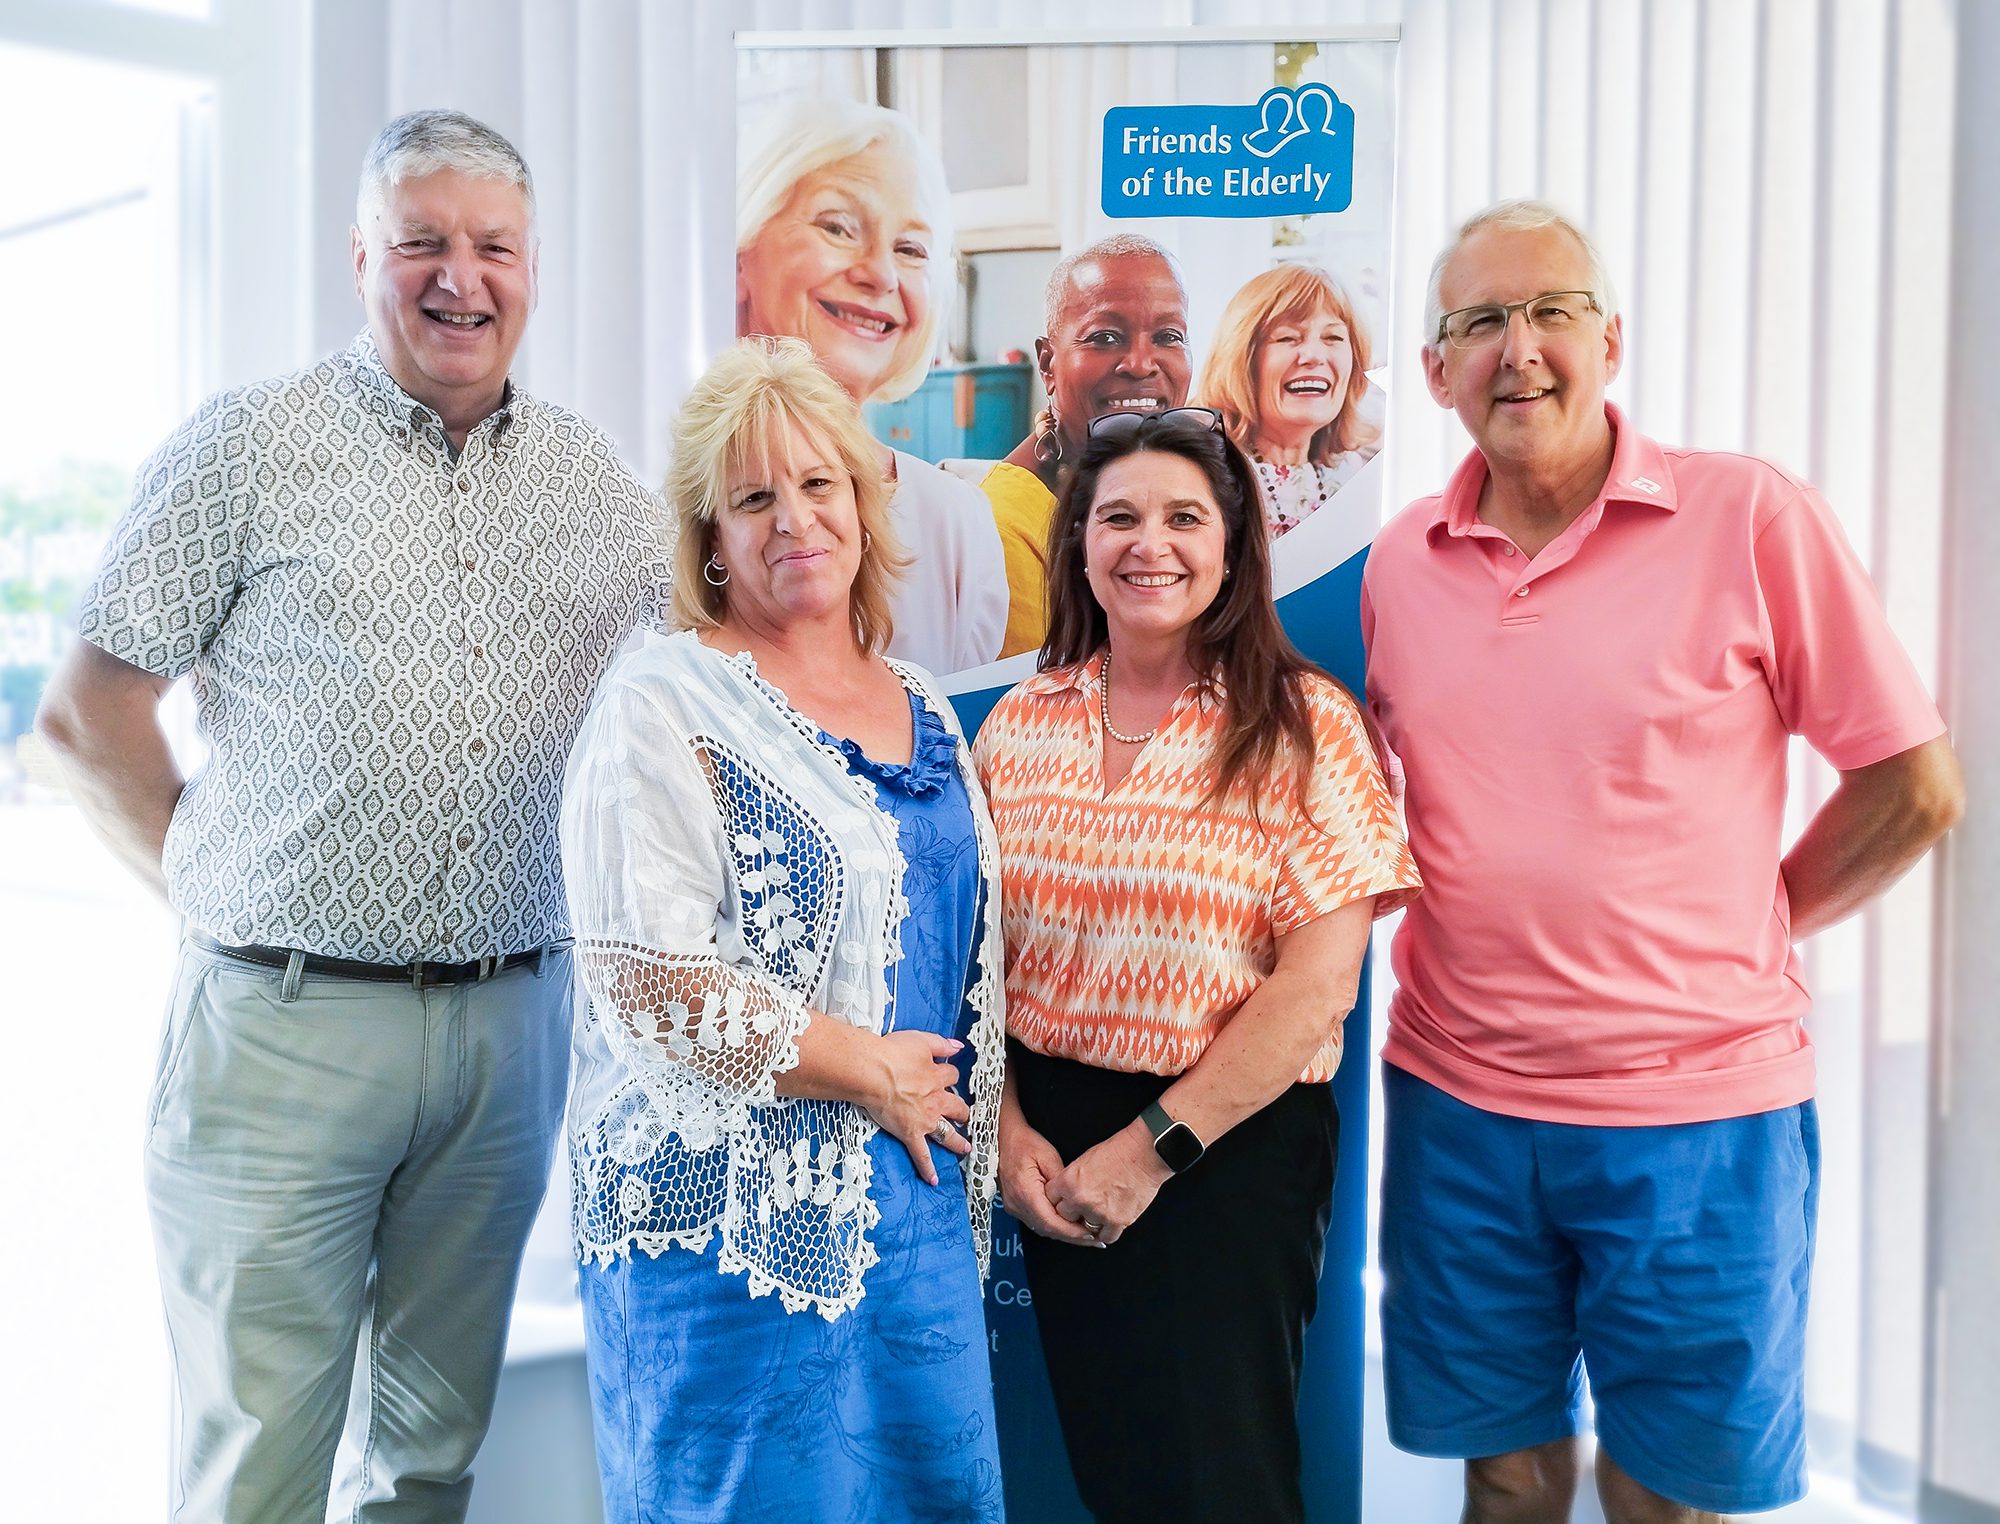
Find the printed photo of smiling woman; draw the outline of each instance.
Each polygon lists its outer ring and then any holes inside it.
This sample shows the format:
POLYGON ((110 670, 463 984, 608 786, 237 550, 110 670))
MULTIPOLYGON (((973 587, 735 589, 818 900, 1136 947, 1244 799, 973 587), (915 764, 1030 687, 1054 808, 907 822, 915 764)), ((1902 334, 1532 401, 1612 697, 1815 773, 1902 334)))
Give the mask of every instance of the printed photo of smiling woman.
MULTIPOLYGON (((1271 538, 1280 538, 1320 510, 1380 450, 1380 396, 1365 374, 1372 362, 1370 338, 1347 291, 1331 273, 1314 265, 1287 262, 1253 277, 1229 300, 1195 394, 1198 402, 1222 413, 1227 433, 1253 464, 1271 538)), ((1376 503, 1366 505, 1372 521, 1376 503)))
MULTIPOLYGON (((918 388, 931 366, 953 266, 950 195, 937 152, 897 110, 814 98, 780 111, 745 146, 738 177, 736 335, 801 338, 858 404, 901 399, 918 388)), ((918 457, 881 445, 881 467, 892 486, 891 522, 914 562, 897 595, 889 653, 944 675, 988 662, 999 652, 1007 611, 1007 588, 999 538, 985 500, 974 488, 918 457)))

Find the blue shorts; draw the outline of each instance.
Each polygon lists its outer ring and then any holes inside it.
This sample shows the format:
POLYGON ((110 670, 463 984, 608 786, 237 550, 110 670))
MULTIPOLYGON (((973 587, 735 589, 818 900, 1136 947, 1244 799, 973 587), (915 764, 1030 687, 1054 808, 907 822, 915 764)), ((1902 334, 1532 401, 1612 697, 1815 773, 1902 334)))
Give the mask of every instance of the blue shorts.
POLYGON ((1742 1118, 1678 1125, 1614 1127, 1537 1122, 1476 1109, 1396 1067, 1384 1065, 1386 1154, 1381 1193, 1382 1326, 1389 1435, 1399 1449, 1459 1459, 1504 1454, 1578 1433, 1583 1372, 1588 1371, 1600 1445, 1634 1480, 1680 1505, 1725 1513, 1774 1509, 1806 1492, 1803 1381, 1804 1332, 1818 1193, 1818 1122, 1813 1102, 1742 1118))

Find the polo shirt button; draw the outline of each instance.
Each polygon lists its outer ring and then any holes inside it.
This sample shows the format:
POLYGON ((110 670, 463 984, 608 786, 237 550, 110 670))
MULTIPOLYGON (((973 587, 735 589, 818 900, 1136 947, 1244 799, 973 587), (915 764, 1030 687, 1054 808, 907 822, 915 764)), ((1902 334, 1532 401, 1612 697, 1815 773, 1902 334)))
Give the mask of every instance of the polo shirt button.
POLYGON ((457 480, 456 484, 457 490, 461 493, 469 493, 472 485, 468 479, 461 478, 457 480))
POLYGON ((1527 597, 1530 590, 1528 586, 1522 586, 1516 590, 1515 597, 1527 597))
POLYGON ((456 847, 461 850, 469 850, 474 842, 473 833, 469 830, 464 830, 456 837, 456 847))
POLYGON ((1513 557, 1516 553, 1516 547, 1510 544, 1502 546, 1503 554, 1508 557, 1513 557))
POLYGON ((485 654, 485 648, 483 643, 474 643, 471 648, 471 655, 475 658, 484 658, 485 654))

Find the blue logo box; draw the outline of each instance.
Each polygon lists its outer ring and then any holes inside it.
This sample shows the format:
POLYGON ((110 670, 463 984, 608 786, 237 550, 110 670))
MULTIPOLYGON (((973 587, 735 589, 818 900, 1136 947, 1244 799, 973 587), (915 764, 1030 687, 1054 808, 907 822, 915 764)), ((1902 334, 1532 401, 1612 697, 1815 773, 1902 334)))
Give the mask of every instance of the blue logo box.
POLYGON ((1325 85, 1268 90, 1255 105, 1190 105, 1118 107, 1105 112, 1101 206, 1113 218, 1176 216, 1243 218, 1341 212, 1352 202, 1355 112, 1325 85))

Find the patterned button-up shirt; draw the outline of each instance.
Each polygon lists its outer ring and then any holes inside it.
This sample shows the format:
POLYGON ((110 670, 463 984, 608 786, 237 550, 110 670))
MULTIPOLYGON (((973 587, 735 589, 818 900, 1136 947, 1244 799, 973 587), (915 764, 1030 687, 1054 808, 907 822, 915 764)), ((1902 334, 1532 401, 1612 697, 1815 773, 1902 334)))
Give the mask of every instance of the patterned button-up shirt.
POLYGON ((171 902, 193 924, 225 943, 270 945, 378 962, 462 960, 532 948, 569 935, 556 836, 564 764, 592 690, 621 637, 665 608, 671 533, 665 510, 619 462, 607 437, 574 415, 510 388, 503 407, 477 425, 455 457, 437 416, 395 385, 366 333, 348 349, 297 375, 222 394, 207 403, 140 469, 134 499, 81 606, 80 634, 112 655, 166 678, 190 674, 209 759, 186 786, 166 838, 164 863, 171 902))

